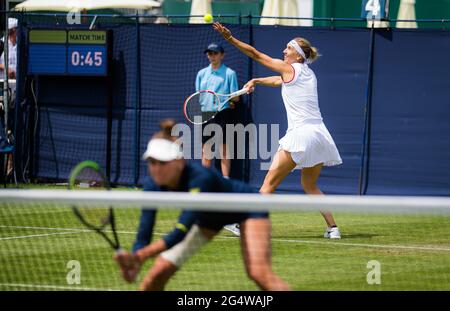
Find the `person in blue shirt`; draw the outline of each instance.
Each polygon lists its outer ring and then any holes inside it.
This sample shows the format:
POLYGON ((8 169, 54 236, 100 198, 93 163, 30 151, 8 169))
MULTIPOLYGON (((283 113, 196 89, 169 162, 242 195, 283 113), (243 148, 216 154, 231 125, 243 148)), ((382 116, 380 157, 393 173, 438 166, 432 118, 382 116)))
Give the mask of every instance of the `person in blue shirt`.
MULTIPOLYGON (((210 63, 208 67, 201 69, 197 74, 195 84, 196 91, 205 90, 209 90, 219 94, 229 94, 238 91, 238 84, 236 72, 226 66, 222 63, 225 56, 225 52, 222 46, 216 43, 210 43, 204 51, 210 63)), ((239 101, 239 97, 235 97, 225 104, 220 112, 214 118, 204 125, 205 128, 208 124, 216 124, 221 127, 223 136, 223 143, 220 148, 221 164, 221 171, 223 176, 227 178, 230 176, 231 162, 228 156, 226 141, 226 124, 235 124, 237 118, 234 104, 239 101)), ((213 156, 210 151, 211 147, 207 141, 212 137, 203 133, 202 138, 203 149, 202 162, 203 166, 207 167, 211 166, 213 156)), ((213 103, 207 102, 202 103, 202 111, 214 111, 213 103)))
MULTIPOLYGON (((208 67, 201 69, 197 74, 195 84, 196 91, 205 90, 209 90, 221 94, 229 94, 238 90, 238 85, 236 72, 223 64, 225 53, 224 49, 220 44, 214 43, 210 43, 204 51, 210 63, 208 67)), ((204 129, 211 123, 220 127, 222 134, 222 143, 219 150, 220 154, 221 169, 222 175, 226 178, 230 178, 231 164, 231 160, 227 143, 227 137, 226 124, 235 125, 238 118, 235 108, 235 103, 239 102, 239 97, 234 97, 221 108, 220 112, 211 120, 202 126, 202 165, 206 167, 211 167, 213 156, 211 135, 206 134, 204 129)), ((237 236, 240 236, 239 224, 230 224, 223 227, 237 236)), ((202 111, 214 111, 213 102, 202 102, 202 111)), ((215 136, 218 133, 214 132, 215 136)), ((233 138, 232 143, 235 143, 233 138)))
MULTIPOLYGON (((124 278, 128 281, 134 281, 143 263, 149 258, 149 254, 154 254, 156 244, 169 243, 161 246, 166 250, 160 254, 139 287, 143 290, 163 290, 169 280, 183 264, 203 246, 216 236, 224 225, 232 223, 241 223, 241 244, 246 270, 249 276, 262 290, 288 290, 290 286, 272 271, 270 243, 271 227, 267 212, 215 212, 183 211, 180 217, 179 224, 184 224, 168 235, 176 238, 170 238, 147 245, 150 240, 156 212, 152 210, 143 210, 135 244, 132 253, 124 252, 115 255, 115 259, 119 264, 124 278), (187 232, 184 238, 169 248, 172 243, 187 232), (180 232, 174 233, 179 228, 180 232)), ((247 193, 255 191, 246 184, 242 182, 225 179, 215 171, 193 163, 189 163, 184 160, 181 149, 171 131, 174 122, 164 121, 162 125, 162 130, 154 135, 148 144, 147 150, 142 157, 148 162, 149 177, 145 184, 145 190, 150 191, 212 192, 227 193, 247 193)))

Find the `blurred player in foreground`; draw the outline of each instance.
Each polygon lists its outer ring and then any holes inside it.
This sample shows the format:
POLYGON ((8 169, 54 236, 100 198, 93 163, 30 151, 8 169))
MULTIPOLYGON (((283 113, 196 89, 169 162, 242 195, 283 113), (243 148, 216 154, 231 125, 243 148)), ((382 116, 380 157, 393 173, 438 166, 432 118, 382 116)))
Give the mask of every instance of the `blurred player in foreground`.
MULTIPOLYGON (((272 271, 270 238, 271 234, 271 224, 267 213, 205 212, 192 212, 195 216, 195 223, 181 242, 160 254, 139 287, 143 290, 163 290, 168 281, 185 262, 218 234, 224 225, 235 223, 241 223, 241 248, 247 273, 252 280, 263 290, 290 290, 289 285, 272 271)), ((176 137, 170 135, 174 122, 165 121, 161 123, 162 130, 154 135, 150 141, 143 157, 147 162, 150 178, 146 181, 145 190, 150 191, 214 192, 225 192, 244 193, 255 192, 245 183, 224 178, 214 171, 192 163, 188 163, 184 160, 181 148, 175 141, 176 137)), ((144 231, 147 235, 153 231, 154 212, 141 217, 137 241, 138 245, 133 253, 120 253, 115 256, 115 260, 119 263, 124 279, 132 282, 150 253, 154 253, 154 245, 138 244, 144 231)))

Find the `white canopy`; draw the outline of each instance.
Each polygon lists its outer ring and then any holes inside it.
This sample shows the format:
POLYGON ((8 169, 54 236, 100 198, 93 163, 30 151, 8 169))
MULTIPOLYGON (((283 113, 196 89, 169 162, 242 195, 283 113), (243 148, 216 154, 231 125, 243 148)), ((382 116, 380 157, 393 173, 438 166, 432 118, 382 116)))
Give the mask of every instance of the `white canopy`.
MULTIPOLYGON (((208 13, 210 14, 212 13, 212 9, 211 0, 192 0, 191 7, 190 15, 202 15, 202 16, 208 13)), ((190 17, 189 23, 205 23, 205 22, 202 17, 190 17)))
MULTIPOLYGON (((298 9, 297 0, 265 0, 263 10, 261 14, 262 16, 281 17, 298 17, 298 9)), ((285 19, 265 18, 261 18, 260 23, 262 25, 282 25, 297 26, 300 24, 298 19, 285 19)))
MULTIPOLYGON (((416 19, 415 6, 415 0, 401 0, 397 19, 402 20, 414 20, 416 19)), ((417 22, 413 21, 414 22, 397 22, 396 27, 399 28, 417 28, 417 22)))
POLYGON ((15 7, 15 10, 24 11, 59 11, 64 12, 75 11, 92 10, 112 8, 113 9, 125 8, 134 9, 150 9, 154 7, 158 7, 161 5, 159 2, 150 0, 126 0, 128 1, 120 0, 28 0, 21 3, 15 7))

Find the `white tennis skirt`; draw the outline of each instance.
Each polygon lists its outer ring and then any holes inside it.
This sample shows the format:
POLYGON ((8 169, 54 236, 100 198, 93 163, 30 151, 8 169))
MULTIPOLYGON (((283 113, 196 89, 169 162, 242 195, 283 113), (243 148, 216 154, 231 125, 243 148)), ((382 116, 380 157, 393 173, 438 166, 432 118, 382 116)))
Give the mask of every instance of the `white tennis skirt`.
POLYGON ((285 136, 279 140, 279 150, 281 149, 290 152, 293 160, 299 168, 309 168, 321 163, 325 166, 333 166, 341 164, 342 160, 333 139, 328 130, 323 122, 314 120, 315 121, 307 121, 302 125, 287 131, 285 136))

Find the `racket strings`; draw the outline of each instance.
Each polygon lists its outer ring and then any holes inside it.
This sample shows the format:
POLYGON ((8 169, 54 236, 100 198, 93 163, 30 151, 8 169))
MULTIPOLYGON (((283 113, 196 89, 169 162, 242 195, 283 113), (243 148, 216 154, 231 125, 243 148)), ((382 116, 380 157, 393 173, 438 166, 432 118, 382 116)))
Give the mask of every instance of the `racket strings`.
POLYGON ((186 114, 189 120, 195 123, 204 123, 214 117, 218 110, 220 102, 217 96, 212 93, 206 92, 200 92, 189 98, 188 102, 186 104, 186 114))
MULTIPOLYGON (((78 190, 104 190, 108 189, 107 183, 101 173, 94 169, 89 167, 84 168, 75 176, 73 184, 71 185, 71 189, 78 190)), ((77 203, 76 209, 85 222, 99 229, 103 229, 107 225, 111 223, 111 211, 109 207, 103 206, 96 207, 91 205, 87 206, 83 206, 77 203)))
POLYGON ((111 210, 107 207, 93 207, 93 205, 84 207, 82 206, 77 206, 77 211, 82 217, 85 222, 94 227, 99 229, 103 229, 103 228, 111 223, 111 210))

